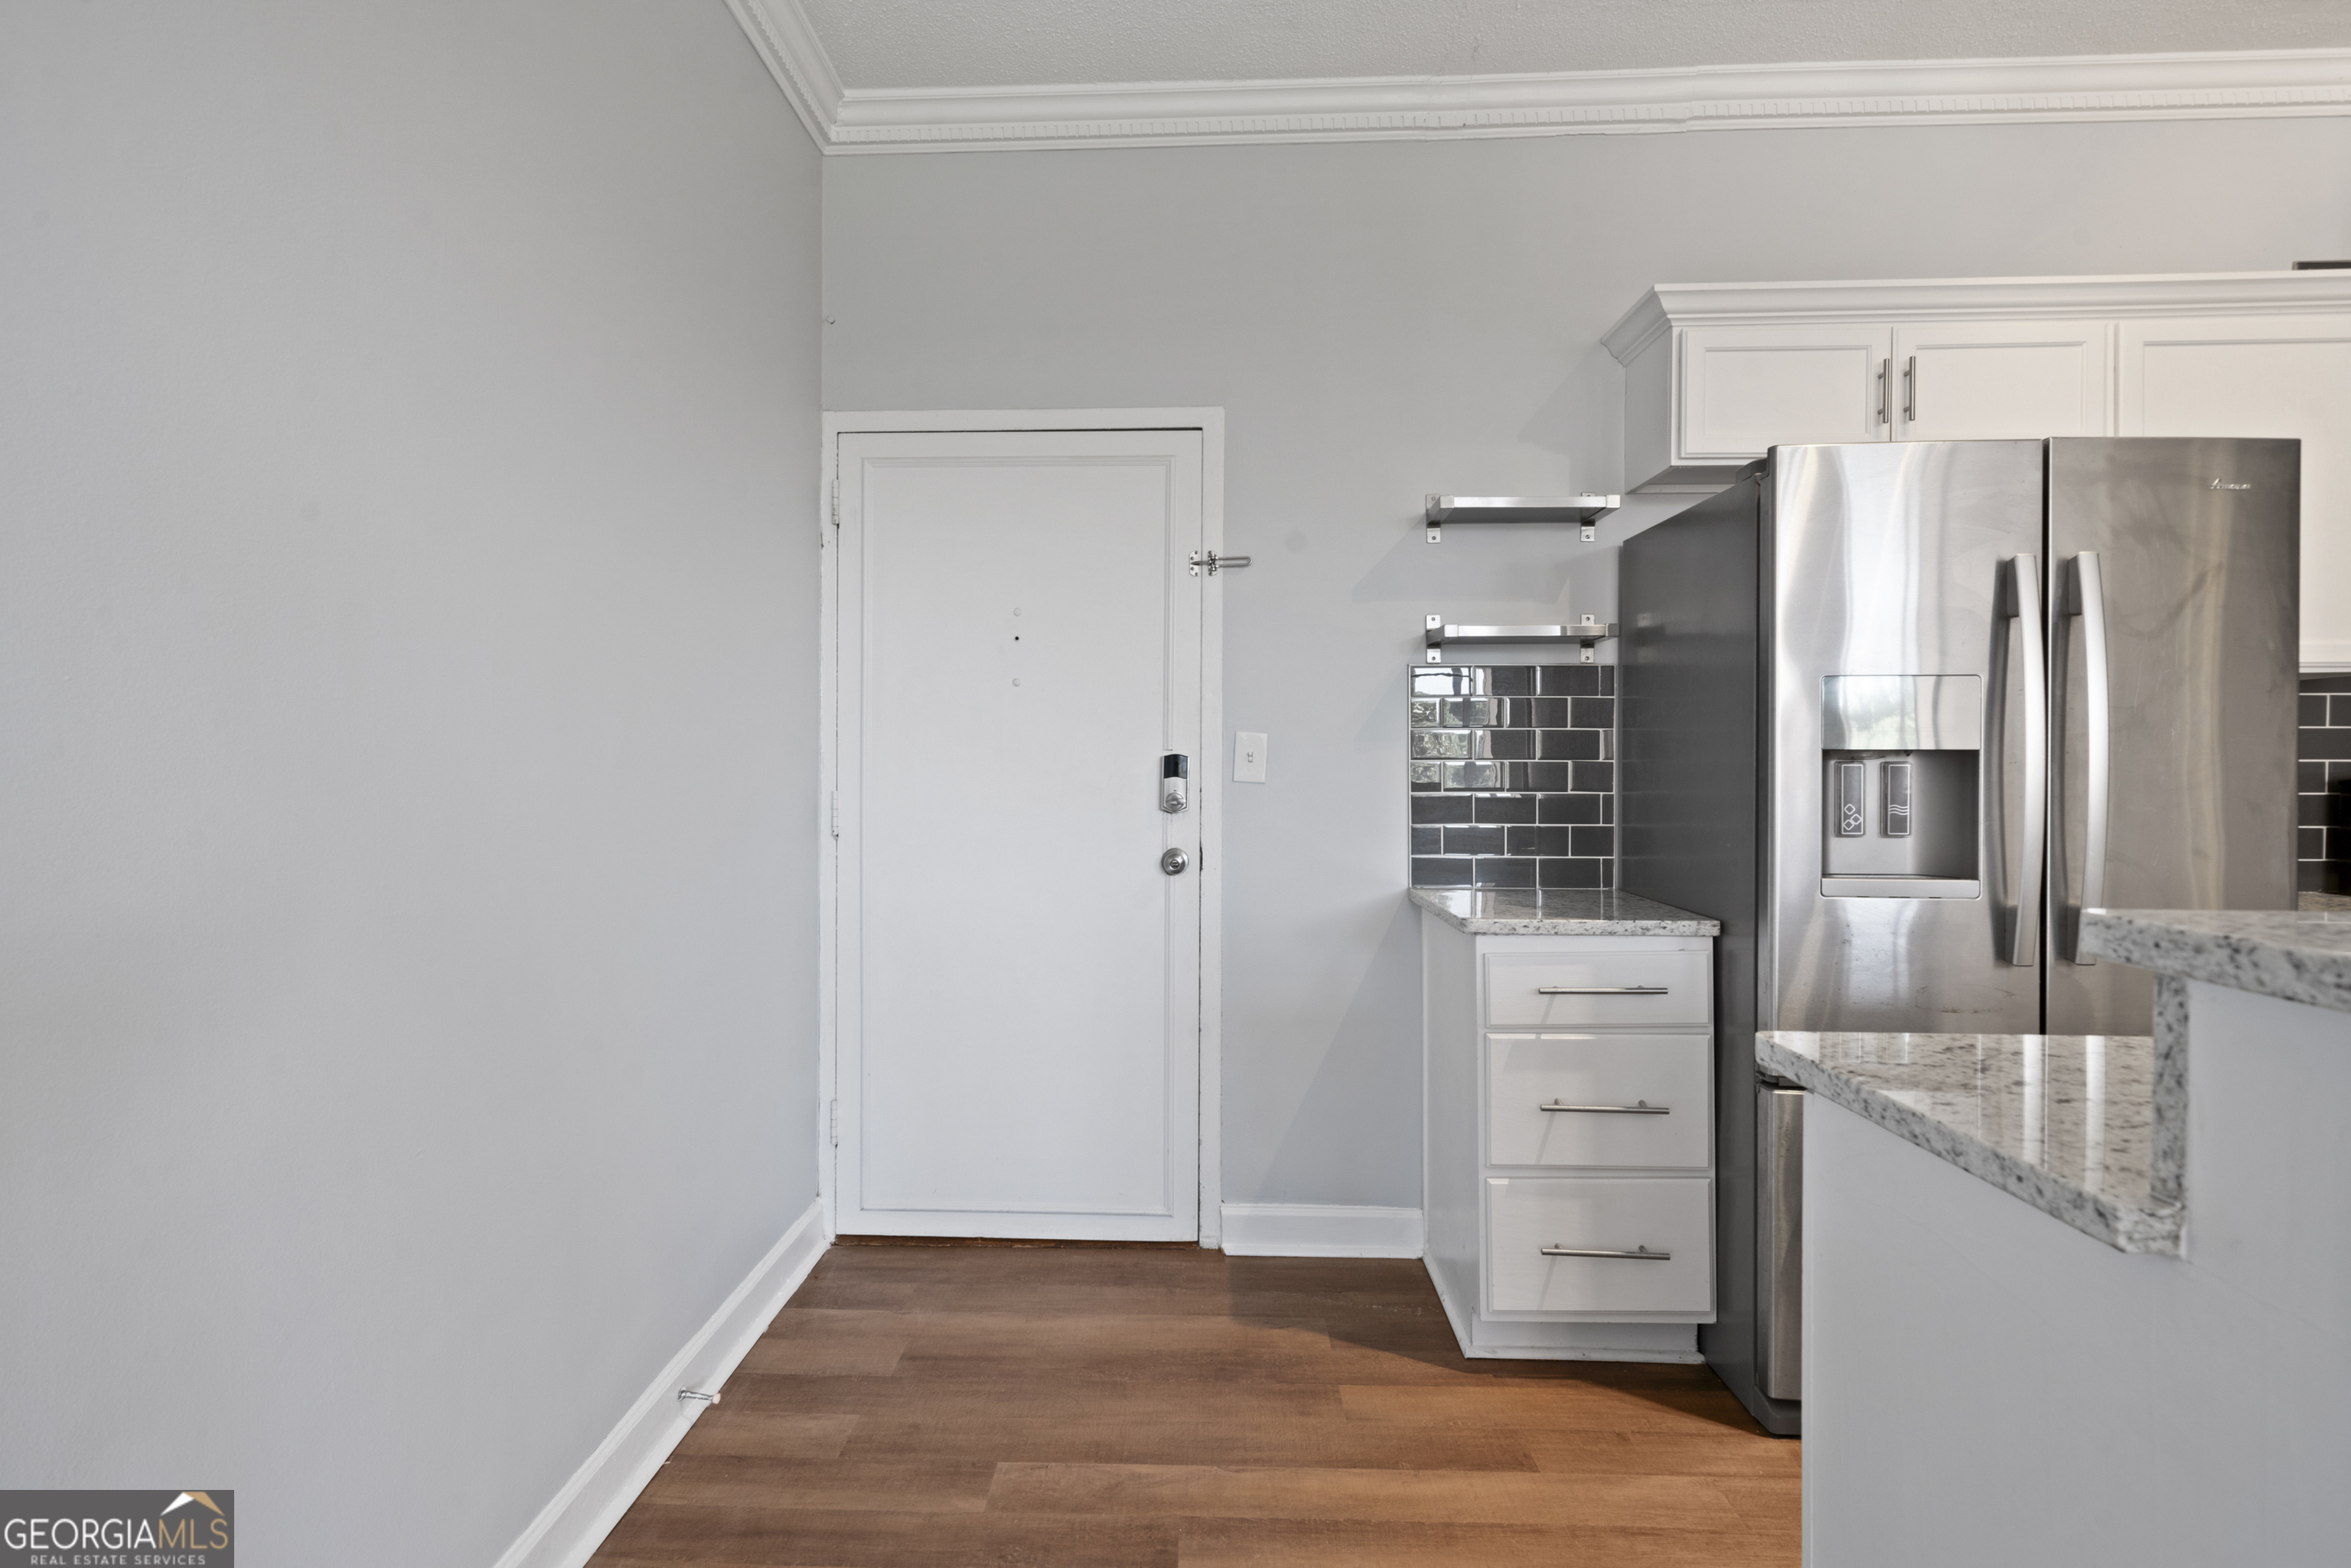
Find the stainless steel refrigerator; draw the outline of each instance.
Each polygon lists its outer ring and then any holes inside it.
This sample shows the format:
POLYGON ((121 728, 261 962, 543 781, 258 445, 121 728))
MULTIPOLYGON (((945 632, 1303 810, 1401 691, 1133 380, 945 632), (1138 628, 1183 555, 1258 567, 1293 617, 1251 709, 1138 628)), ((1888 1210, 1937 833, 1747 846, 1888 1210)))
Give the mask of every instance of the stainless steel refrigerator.
POLYGON ((1707 1358, 1769 1430, 1798 1430, 1801 1094, 1759 1082, 1751 1042, 1757 1030, 2141 1034, 2151 1030, 2151 977, 2080 955, 2074 935, 2083 907, 2286 908, 2294 904, 2299 444, 2291 440, 2083 439, 1780 446, 1723 493, 1627 540, 1620 566, 1621 887, 1718 918, 1718 1322, 1699 1331, 1707 1358))

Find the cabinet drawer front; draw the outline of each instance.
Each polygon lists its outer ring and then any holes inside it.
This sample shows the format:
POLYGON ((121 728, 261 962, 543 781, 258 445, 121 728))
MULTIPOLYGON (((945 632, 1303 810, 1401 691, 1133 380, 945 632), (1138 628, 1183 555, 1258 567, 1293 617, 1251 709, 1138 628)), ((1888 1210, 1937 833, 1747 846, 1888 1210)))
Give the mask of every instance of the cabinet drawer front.
POLYGON ((1710 1312, 1712 1303, 1712 1182, 1703 1178, 1488 1178, 1487 1199, 1489 1312, 1710 1312), (1546 1255, 1546 1249, 1600 1253, 1636 1253, 1635 1257, 1546 1255))
POLYGON ((1702 1026, 1709 1022, 1711 967, 1708 954, 1702 952, 1597 952, 1570 955, 1490 955, 1486 963, 1486 1025, 1491 1029, 1579 1029, 1616 1026, 1702 1026))
POLYGON ((1490 1035, 1488 1040, 1488 1165, 1704 1170, 1708 1166, 1711 1141, 1710 1038, 1706 1035, 1490 1035))

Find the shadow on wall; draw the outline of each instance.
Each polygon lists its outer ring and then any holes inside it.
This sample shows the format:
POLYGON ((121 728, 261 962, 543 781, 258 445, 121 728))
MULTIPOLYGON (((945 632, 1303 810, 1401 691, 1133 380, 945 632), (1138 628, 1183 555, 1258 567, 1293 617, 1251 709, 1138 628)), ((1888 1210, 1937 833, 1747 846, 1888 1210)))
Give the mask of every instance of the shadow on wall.
POLYGON ((1419 913, 1399 885, 1387 921, 1347 1008, 1324 1038, 1315 1075, 1295 1096, 1296 1108, 1314 1108, 1315 1115, 1303 1121, 1294 1111, 1250 1202, 1420 1207, 1419 1103, 1415 1094, 1409 1119, 1396 1128, 1378 1124, 1390 1096, 1382 1092, 1404 1075, 1416 1084, 1419 1077, 1421 984, 1419 913), (1392 1189, 1400 1167, 1410 1172, 1411 1186, 1401 1194, 1392 1189), (1399 1016, 1409 1020, 1409 1028, 1397 1028, 1399 1016))
POLYGON ((1538 409, 1518 434, 1522 443, 1566 454, 1579 491, 1612 493, 1622 489, 1625 371, 1604 345, 1594 343, 1552 395, 1538 409))
MULTIPOLYGON (((1461 618, 1481 604, 1554 603, 1564 610, 1578 567, 1596 588, 1604 553, 1613 561, 1613 548, 1582 543, 1574 523, 1466 525, 1446 528, 1444 544, 1429 545, 1418 512, 1395 517, 1395 541, 1357 582, 1352 595, 1354 603, 1410 604, 1416 610, 1461 618)), ((1417 651, 1421 623, 1416 618, 1398 625, 1412 634, 1412 648, 1417 651)))
MULTIPOLYGON (((1574 524, 1516 524, 1506 527, 1467 527, 1448 530, 1444 545, 1428 546, 1416 514, 1399 510, 1394 517, 1395 542, 1356 583, 1352 597, 1356 603, 1410 603, 1425 612, 1468 615, 1477 604, 1551 604, 1560 616, 1581 611, 1613 613, 1614 533, 1586 545, 1574 524)), ((1573 490, 1611 494, 1621 487, 1623 371, 1604 349, 1596 344, 1518 433, 1525 445, 1566 454, 1573 490)), ((1464 474, 1432 474, 1426 482, 1433 491, 1493 493, 1491 482, 1464 474)))

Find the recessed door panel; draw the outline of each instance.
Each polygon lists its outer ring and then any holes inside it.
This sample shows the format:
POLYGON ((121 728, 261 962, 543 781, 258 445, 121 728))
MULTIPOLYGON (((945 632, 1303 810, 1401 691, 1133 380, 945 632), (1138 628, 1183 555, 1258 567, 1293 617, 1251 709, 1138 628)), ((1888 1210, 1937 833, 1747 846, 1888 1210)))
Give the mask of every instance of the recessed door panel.
POLYGON ((1897 440, 2025 439, 2109 434, 2106 322, 2105 321, 1966 322, 1896 328, 1894 345, 1894 419, 1897 440))
POLYGON ((2301 663, 2351 665, 2351 314, 2134 320, 2121 328, 2121 434, 2146 436, 2294 438, 2303 442, 2300 489, 2301 663))
POLYGON ((1717 463, 1757 458, 1774 444, 1888 440, 1890 329, 1881 326, 1836 324, 1684 329, 1680 331, 1681 386, 1679 463, 1717 463))

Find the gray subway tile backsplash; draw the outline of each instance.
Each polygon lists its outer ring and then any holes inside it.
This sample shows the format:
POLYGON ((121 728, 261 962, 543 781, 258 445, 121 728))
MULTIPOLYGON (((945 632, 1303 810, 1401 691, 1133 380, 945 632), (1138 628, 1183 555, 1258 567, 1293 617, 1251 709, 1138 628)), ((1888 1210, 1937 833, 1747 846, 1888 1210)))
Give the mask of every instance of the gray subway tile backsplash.
POLYGON ((1585 889, 1614 885, 1614 668, 1604 665, 1413 666, 1407 696, 1412 886, 1585 889))
POLYGON ((2351 674, 2304 676, 2299 705, 2297 789, 2297 884, 2299 891, 2351 894, 2351 674))

